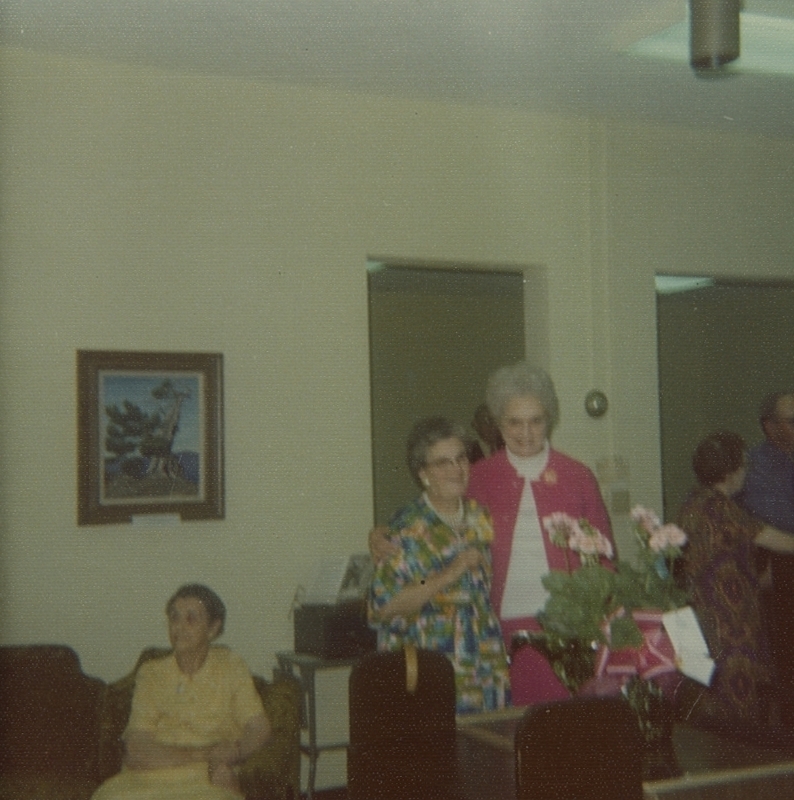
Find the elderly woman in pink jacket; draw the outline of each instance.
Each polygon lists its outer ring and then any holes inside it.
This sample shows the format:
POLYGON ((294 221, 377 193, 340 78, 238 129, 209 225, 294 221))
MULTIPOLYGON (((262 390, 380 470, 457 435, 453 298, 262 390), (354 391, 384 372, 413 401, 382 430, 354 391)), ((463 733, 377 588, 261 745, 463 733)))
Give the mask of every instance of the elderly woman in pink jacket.
MULTIPOLYGON (((499 619, 508 650, 523 633, 541 630, 535 616, 544 606, 547 595, 540 578, 551 570, 575 569, 579 567, 578 555, 553 543, 541 520, 560 511, 576 519, 585 519, 614 545, 610 521, 595 476, 584 464, 552 448, 548 439, 559 418, 559 404, 553 383, 545 371, 522 362, 498 370, 489 378, 485 400, 505 442, 505 447, 472 465, 467 495, 490 510, 494 528, 494 539, 491 545, 493 569, 491 603, 499 619)), ((529 646, 515 650, 510 669, 512 701, 515 705, 527 705, 569 697, 569 693, 542 655, 529 646)), ((388 552, 389 544, 383 540, 383 529, 376 529, 370 536, 372 553, 378 558, 388 552)))
MULTIPOLYGON (((472 466, 468 494, 491 511, 495 533, 492 545, 493 573, 491 597, 507 646, 523 633, 540 629, 535 617, 545 604, 547 594, 541 582, 541 577, 551 570, 578 569, 578 554, 553 544, 542 520, 552 514, 562 512, 576 519, 585 519, 614 545, 609 517, 593 472, 582 463, 552 448, 548 439, 559 418, 559 404, 553 383, 545 371, 522 362, 498 370, 490 377, 486 391, 486 403, 505 441, 506 447, 472 466)), ((544 658, 531 648, 525 647, 515 653, 511 667, 513 703, 523 705, 567 697, 568 693, 544 658)))

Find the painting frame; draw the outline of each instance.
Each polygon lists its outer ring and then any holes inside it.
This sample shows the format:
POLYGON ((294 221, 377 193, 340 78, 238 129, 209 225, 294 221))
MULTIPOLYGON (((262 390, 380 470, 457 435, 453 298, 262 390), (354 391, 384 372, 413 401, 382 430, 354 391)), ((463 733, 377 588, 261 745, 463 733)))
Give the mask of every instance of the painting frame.
POLYGON ((223 358, 222 353, 77 350, 78 525, 130 523, 140 515, 178 515, 182 521, 221 519, 225 518, 223 430, 223 358), (178 436, 190 442, 183 451, 174 452, 178 436))

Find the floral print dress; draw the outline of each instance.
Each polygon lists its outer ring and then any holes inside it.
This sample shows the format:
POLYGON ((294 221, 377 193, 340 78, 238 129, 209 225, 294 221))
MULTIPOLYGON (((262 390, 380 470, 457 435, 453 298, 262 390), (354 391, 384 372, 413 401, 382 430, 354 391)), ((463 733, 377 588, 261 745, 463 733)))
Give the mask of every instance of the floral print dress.
POLYGON ((683 563, 692 605, 697 614, 712 657, 717 667, 711 686, 724 710, 746 721, 756 720, 763 711, 761 686, 771 681, 768 648, 761 615, 759 578, 756 570, 754 540, 764 524, 749 515, 731 499, 716 489, 701 487, 692 492, 683 505, 679 515, 679 524, 689 536, 683 563))
POLYGON ((406 642, 424 649, 442 651, 454 665, 458 714, 502 708, 509 704, 509 673, 500 627, 490 603, 490 543, 494 535, 489 513, 473 500, 464 499, 464 524, 458 533, 439 518, 424 498, 420 497, 396 513, 390 522, 392 540, 400 546, 400 553, 378 565, 371 585, 370 604, 370 620, 404 588, 446 567, 465 549, 473 546, 481 549, 487 556, 488 569, 470 570, 410 617, 395 617, 383 623, 371 622, 378 632, 378 650, 383 651, 400 650, 406 642))

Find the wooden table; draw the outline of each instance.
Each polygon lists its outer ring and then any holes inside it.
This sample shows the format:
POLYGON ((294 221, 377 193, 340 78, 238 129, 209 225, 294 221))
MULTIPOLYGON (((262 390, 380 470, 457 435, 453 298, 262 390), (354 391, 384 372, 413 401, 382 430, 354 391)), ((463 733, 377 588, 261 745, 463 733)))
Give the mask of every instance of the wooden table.
MULTIPOLYGON (((673 743, 681 776, 667 780, 646 782, 643 789, 646 800, 786 800, 794 797, 794 761, 790 754, 767 745, 751 744, 678 723, 674 728, 673 743)), ((512 708, 504 711, 458 717, 458 755, 460 790, 465 800, 515 800, 514 738, 517 724, 526 709, 512 708)))

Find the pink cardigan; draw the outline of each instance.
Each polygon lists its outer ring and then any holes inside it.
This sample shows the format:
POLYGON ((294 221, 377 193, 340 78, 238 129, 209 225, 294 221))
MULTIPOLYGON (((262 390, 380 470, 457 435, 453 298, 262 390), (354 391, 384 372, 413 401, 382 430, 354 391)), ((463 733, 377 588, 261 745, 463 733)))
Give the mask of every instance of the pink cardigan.
MULTIPOLYGON (((524 480, 514 469, 507 458, 506 452, 503 448, 495 454, 472 465, 467 494, 489 509, 492 514, 495 536, 492 546, 493 572, 491 595, 494 610, 501 621, 501 604, 506 581, 514 531, 524 480)), ((564 512, 578 519, 585 518, 614 544, 610 520, 595 477, 590 469, 580 462, 551 448, 547 466, 537 481, 531 482, 539 519, 555 512, 564 512)), ((543 535, 549 570, 566 570, 566 551, 570 568, 575 570, 580 564, 576 554, 553 545, 544 529, 543 535)))

